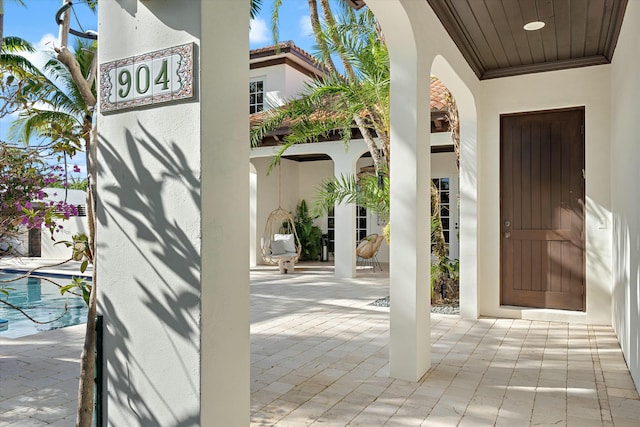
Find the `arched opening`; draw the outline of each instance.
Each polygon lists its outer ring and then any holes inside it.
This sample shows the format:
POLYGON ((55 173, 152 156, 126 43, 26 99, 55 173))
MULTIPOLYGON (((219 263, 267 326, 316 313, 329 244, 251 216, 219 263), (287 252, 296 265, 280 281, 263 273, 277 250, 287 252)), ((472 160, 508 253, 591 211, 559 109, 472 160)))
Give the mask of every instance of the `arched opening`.
POLYGON ((460 312, 463 317, 477 318, 479 314, 478 307, 478 252, 477 248, 478 236, 478 202, 477 169, 478 159, 477 134, 477 113, 473 95, 467 86, 448 62, 442 55, 438 54, 434 58, 431 69, 431 73, 439 78, 446 86, 455 100, 458 112, 459 128, 459 167, 457 168, 459 196, 458 212, 459 222, 457 232, 459 242, 458 253, 460 264, 460 283, 459 287, 460 299, 460 312))
MULTIPOLYGON (((270 212, 279 207, 289 210, 295 218, 297 208, 303 199, 310 210, 315 201, 320 183, 329 178, 357 174, 357 165, 366 166, 368 159, 358 160, 367 150, 363 140, 352 140, 346 152, 341 141, 329 141, 311 144, 304 144, 291 147, 281 159, 279 165, 273 165, 273 147, 258 147, 251 152, 251 163, 256 169, 256 186, 258 190, 255 199, 256 222, 250 226, 255 229, 256 235, 252 243, 256 248, 260 247, 260 238, 267 218, 270 212)), ((314 225, 320 228, 323 235, 329 235, 330 241, 329 266, 333 261, 336 277, 355 277, 355 255, 353 254, 356 240, 356 211, 355 206, 342 204, 327 214, 323 214, 314 219, 314 225)), ((258 254, 256 260, 257 265, 263 264, 258 254)))
POLYGON ((477 197, 476 182, 475 127, 476 116, 473 97, 466 84, 477 80, 453 43, 439 31, 441 25, 427 2, 370 0, 366 4, 378 17, 387 42, 391 63, 391 124, 394 153, 391 160, 391 222, 393 230, 390 259, 391 316, 390 371, 392 377, 413 380, 419 379, 430 366, 430 326, 428 296, 428 272, 424 262, 429 256, 429 245, 422 236, 428 236, 428 226, 424 220, 429 217, 429 202, 424 200, 432 174, 428 155, 431 139, 424 118, 428 116, 428 82, 431 75, 436 75, 449 88, 459 105, 461 124, 462 145, 460 186, 461 198, 460 238, 463 243, 460 254, 463 280, 460 294, 471 296, 472 304, 476 309, 466 310, 477 317, 476 285, 477 281, 477 230, 475 216, 477 197), (455 58, 452 64, 439 58, 455 58), (466 217, 474 219, 465 224, 466 217), (402 301, 401 305, 392 302, 402 301))

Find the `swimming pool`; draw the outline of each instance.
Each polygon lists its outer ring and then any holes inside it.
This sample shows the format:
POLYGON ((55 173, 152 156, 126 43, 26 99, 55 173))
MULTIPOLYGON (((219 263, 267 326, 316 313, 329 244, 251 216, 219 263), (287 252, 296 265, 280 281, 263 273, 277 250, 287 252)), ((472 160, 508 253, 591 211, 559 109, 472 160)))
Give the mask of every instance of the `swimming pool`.
MULTIPOLYGON (((0 294, 0 299, 6 300, 12 304, 21 308, 30 316, 39 321, 48 321, 58 318, 64 311, 65 301, 67 305, 67 311, 63 317, 51 323, 43 324, 36 324, 17 311, 3 304, 0 304, 0 319, 8 320, 8 324, 0 323, 0 338, 16 338, 39 333, 44 331, 61 328, 82 323, 86 323, 87 307, 82 298, 69 293, 61 295, 58 287, 45 280, 40 276, 34 276, 9 283, 5 283, 6 287, 10 287, 8 299, 4 294, 0 294)), ((58 284, 65 285, 70 283, 70 278, 62 276, 44 276, 58 284)), ((0 281, 17 277, 19 274, 0 271, 0 281)))

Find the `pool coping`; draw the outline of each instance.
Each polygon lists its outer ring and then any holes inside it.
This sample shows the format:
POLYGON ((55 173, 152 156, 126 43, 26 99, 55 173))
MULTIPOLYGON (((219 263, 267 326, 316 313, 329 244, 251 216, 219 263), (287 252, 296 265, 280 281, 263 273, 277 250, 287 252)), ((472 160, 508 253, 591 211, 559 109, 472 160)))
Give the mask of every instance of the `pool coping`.
POLYGON ((81 262, 75 261, 68 261, 63 265, 58 265, 67 260, 61 259, 56 259, 33 257, 12 257, 10 258, 0 258, 0 272, 4 272, 16 274, 23 274, 37 268, 31 275, 36 276, 71 277, 73 276, 87 278, 92 278, 93 265, 89 265, 84 273, 80 272, 81 262))
MULTIPOLYGON (((68 278, 75 277, 80 277, 84 278, 91 279, 91 274, 83 273, 74 274, 67 272, 54 272, 43 270, 39 270, 32 273, 28 276, 41 277, 68 278)), ((16 274, 21 274, 28 273, 31 269, 2 268, 1 268, 0 267, 0 272, 16 274)))

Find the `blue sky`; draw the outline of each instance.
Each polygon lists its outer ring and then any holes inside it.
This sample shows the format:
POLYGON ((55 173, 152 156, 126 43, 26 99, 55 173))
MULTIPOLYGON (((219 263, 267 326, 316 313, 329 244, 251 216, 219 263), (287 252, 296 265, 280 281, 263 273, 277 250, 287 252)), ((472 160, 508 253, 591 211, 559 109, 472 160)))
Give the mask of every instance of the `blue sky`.
MULTIPOLYGON (((309 17, 308 1, 300 0, 283 0, 279 15, 279 40, 284 41, 293 40, 298 46, 306 50, 310 53, 314 53, 314 47, 315 41, 313 37, 309 17)), ((272 20, 271 16, 273 8, 273 0, 263 0, 263 4, 259 15, 251 25, 250 38, 250 48, 252 49, 273 44, 273 37, 271 32, 272 20)))
MULTIPOLYGON (((58 27, 55 21, 55 14, 62 4, 62 0, 25 0, 25 6, 20 6, 13 0, 5 0, 4 31, 4 36, 15 36, 20 37, 28 41, 40 52, 51 52, 54 44, 57 45, 58 27)), ((78 21, 72 16, 72 28, 79 30, 97 30, 97 16, 81 1, 74 1, 74 8, 78 21)), ((0 140, 5 140, 7 130, 14 117, 10 116, 0 120, 0 140)), ((70 164, 80 167, 82 176, 86 174, 84 153, 80 153, 71 160, 70 164)), ((28 56, 31 61, 38 65, 43 65, 48 55, 40 53, 28 56)), ((69 174, 73 177, 78 174, 69 174)))
MULTIPOLYGON (((53 46, 57 45, 58 27, 55 21, 55 14, 63 2, 59 0, 24 0, 25 6, 20 6, 13 0, 5 0, 4 36, 17 36, 27 40, 39 51, 50 52, 53 46)), ((315 41, 311 32, 307 0, 283 0, 280 15, 279 35, 281 41, 292 40, 300 47, 313 54, 315 41)), ((258 17, 252 22, 250 34, 250 49, 266 46, 273 44, 273 40, 271 32, 271 17, 273 0, 263 0, 262 8, 258 17)), ((97 15, 92 12, 82 0, 75 0, 73 8, 77 16, 72 16, 71 27, 78 30, 97 30, 97 15)), ((7 130, 13 117, 6 117, 0 120, 0 140, 5 140, 7 130)), ((46 55, 40 54, 29 56, 35 64, 44 64, 46 55)), ((84 172, 85 166, 84 156, 80 153, 73 160, 84 172)))

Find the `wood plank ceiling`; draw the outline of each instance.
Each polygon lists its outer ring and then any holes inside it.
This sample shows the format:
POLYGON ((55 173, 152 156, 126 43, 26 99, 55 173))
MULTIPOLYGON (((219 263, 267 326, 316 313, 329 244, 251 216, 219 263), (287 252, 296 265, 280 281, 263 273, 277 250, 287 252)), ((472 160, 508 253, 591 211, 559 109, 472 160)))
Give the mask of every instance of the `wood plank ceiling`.
POLYGON ((480 79, 486 79, 546 71, 610 63, 613 55, 628 0, 426 0, 430 5, 473 70, 480 79), (522 28, 526 23, 540 20, 546 25, 538 31, 527 31, 522 28))

